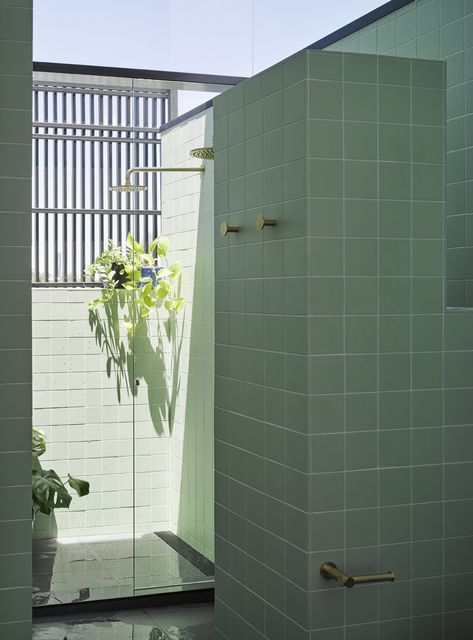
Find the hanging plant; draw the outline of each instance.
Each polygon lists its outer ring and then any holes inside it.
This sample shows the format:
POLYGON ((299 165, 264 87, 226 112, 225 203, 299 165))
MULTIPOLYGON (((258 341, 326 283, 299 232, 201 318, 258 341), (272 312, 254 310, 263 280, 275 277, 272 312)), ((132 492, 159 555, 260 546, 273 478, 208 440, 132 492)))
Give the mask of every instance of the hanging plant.
POLYGON ((99 278, 105 287, 101 297, 89 302, 89 308, 94 310, 100 305, 111 301, 117 290, 123 289, 134 294, 130 297, 129 313, 125 320, 125 326, 129 332, 133 332, 140 319, 149 315, 152 310, 162 306, 170 312, 178 312, 184 307, 184 298, 176 294, 175 281, 180 285, 181 269, 179 262, 168 264, 167 254, 169 249, 169 240, 164 236, 159 236, 152 241, 147 253, 129 232, 127 239, 126 247, 116 247, 111 239, 109 246, 86 270, 86 274, 93 278, 99 278))

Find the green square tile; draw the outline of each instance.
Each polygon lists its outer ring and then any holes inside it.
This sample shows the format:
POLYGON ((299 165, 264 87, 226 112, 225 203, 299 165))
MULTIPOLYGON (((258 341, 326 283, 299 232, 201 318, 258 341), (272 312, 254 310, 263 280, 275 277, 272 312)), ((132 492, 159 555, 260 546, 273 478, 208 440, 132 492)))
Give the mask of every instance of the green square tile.
POLYGON ((344 473, 317 473, 311 476, 310 483, 310 496, 311 494, 310 509, 313 512, 322 512, 340 510, 344 508, 344 473))
MULTIPOLYGON (((444 208, 442 203, 434 203, 414 202, 412 213, 412 226, 413 236, 419 238, 443 238, 444 212, 444 208)), ((450 237, 447 231, 447 240, 450 237)))
POLYGON ((240 109, 244 106, 244 98, 243 85, 239 84, 233 87, 228 91, 227 100, 228 108, 228 112, 236 111, 240 109))
POLYGON ((263 127, 265 132, 271 131, 278 128, 282 127, 283 123, 283 92, 277 92, 268 96, 263 99, 263 127))
POLYGON ((427 428, 425 429, 414 429, 412 435, 412 463, 415 465, 420 465, 441 463, 443 460, 443 428, 427 428))
POLYGON ((440 33, 440 52, 442 59, 465 48, 465 28, 462 21, 458 21, 441 28, 440 33))
POLYGON ((377 113, 377 85, 366 84, 346 83, 344 86, 344 119, 347 121, 358 121, 377 122, 378 118, 377 113))
POLYGON ((245 137, 247 140, 260 135, 263 133, 263 101, 259 101, 249 105, 244 109, 245 131, 245 137))
POLYGON ((273 66, 268 69, 262 74, 263 88, 263 92, 265 96, 275 92, 282 89, 284 84, 283 75, 283 64, 278 64, 273 66))
POLYGON ((417 48, 419 57, 426 59, 440 59, 440 35, 439 30, 437 30, 421 36, 417 39, 417 48))
POLYGON ((441 24, 444 25, 462 18, 465 16, 465 6, 463 0, 442 0, 440 5, 441 11, 441 24))
POLYGON ((391 123, 401 123, 408 124, 411 120, 411 91, 410 87, 406 87, 387 85, 379 85, 379 118, 380 122, 391 123))
POLYGON ((255 76, 250 78, 243 84, 244 104, 247 105, 261 99, 263 95, 263 76, 255 76))
MULTIPOLYGON (((284 164, 284 197, 286 201, 301 199, 306 196, 306 163, 302 159, 284 164)), ((301 206, 302 203, 297 203, 298 212, 302 212, 305 217, 305 207, 301 206)), ((290 212, 289 208, 286 204, 286 209, 285 213, 289 216, 290 212)), ((305 200, 303 204, 305 205, 305 200)))
POLYGON ((346 434, 345 438, 346 442, 346 469, 354 471, 361 469, 372 469, 378 467, 378 435, 373 431, 363 432, 358 433, 354 432, 346 434))
POLYGON ((245 168, 247 175, 263 170, 263 136, 258 136, 246 141, 245 146, 245 168))
MULTIPOLYGON (((283 129, 278 129, 267 133, 263 137, 263 149, 264 167, 267 168, 282 164, 284 160, 284 142, 283 129)), ((230 157, 230 169, 231 167, 231 155, 230 157)))
POLYGON ((391 391, 387 392, 383 392, 379 394, 379 425, 380 429, 396 429, 403 428, 411 423, 411 396, 410 391, 391 391))
POLYGON ((347 392, 358 392, 375 391, 377 388, 377 378, 378 374, 377 359, 376 355, 346 355, 346 388, 347 392))
POLYGON ((230 112, 228 119, 228 139, 230 145, 236 144, 243 141, 245 133, 244 124, 244 109, 238 109, 240 110, 230 112))
POLYGON ((311 433, 335 433, 344 431, 344 399, 343 395, 330 394, 332 395, 322 395, 312 396, 310 400, 311 414, 311 433))
POLYGON ((307 436, 290 431, 286 431, 286 463, 288 466, 303 472, 309 472, 309 441, 307 436))
POLYGON ((308 52, 309 58, 309 76, 311 79, 322 80, 337 80, 341 81, 343 76, 343 56, 337 53, 332 53, 312 50, 308 52))
POLYGON ((443 240, 434 240, 413 239, 413 276, 441 276, 443 273, 443 240))
POLYGON ((310 330, 310 353, 314 355, 321 354, 337 354, 343 352, 343 324, 341 316, 328 316, 326 317, 312 317, 309 322, 310 330))
POLYGON ((370 470, 368 471, 356 471, 347 473, 346 477, 347 479, 346 486, 347 490, 346 499, 346 508, 353 509, 373 507, 378 505, 378 470, 370 470))
POLYGON ((282 63, 284 83, 285 87, 293 84, 305 78, 307 74, 307 52, 304 50, 288 58, 282 63))
MULTIPOLYGON (((344 158, 349 159, 376 160, 378 152, 378 143, 377 126, 375 123, 353 122, 344 122, 344 158)), ((342 157, 341 155, 336 157, 342 157)))
POLYGON ((373 353, 377 351, 377 318, 374 316, 346 316, 345 321, 345 333, 346 353, 359 354, 373 353))
POLYGON ((286 388, 288 391, 300 393, 307 393, 309 380, 308 379, 308 367, 307 358, 305 355, 291 354, 289 353, 285 355, 285 370, 286 388))
POLYGON ((377 545, 379 524, 377 513, 377 509, 369 509, 355 510, 346 512, 346 548, 352 548, 372 546, 377 545))
POLYGON ((397 352, 405 352, 410 351, 410 317, 399 315, 379 316, 379 334, 380 352, 390 353, 397 352))
POLYGON ((245 149, 244 142, 236 145, 232 145, 228 150, 228 164, 229 179, 241 177, 244 173, 245 169, 245 149))
POLYGON ((342 275, 343 267, 343 243, 342 239, 334 238, 311 238, 309 241, 309 271, 311 276, 337 276, 342 275))
POLYGON ((367 238, 372 237, 374 238, 378 236, 378 216, 377 201, 373 200, 345 199, 345 235, 348 237, 360 237, 367 238))
POLYGON ((311 436, 311 472, 314 473, 342 471, 344 467, 344 438, 343 434, 321 434, 311 436))
POLYGON ((412 78, 413 86, 438 89, 444 89, 444 66, 442 63, 425 60, 412 60, 412 78))
POLYGON ((379 281, 379 289, 380 313, 385 314, 407 314, 411 312, 411 279, 406 277, 382 277, 379 281))
POLYGON ((377 393, 357 393, 355 394, 346 394, 346 425, 347 431, 362 431, 376 428, 378 423, 377 412, 377 393))
POLYGON ((379 200, 379 232, 381 237, 403 238, 410 238, 411 234, 411 206, 409 201, 383 200, 379 200))
POLYGON ((411 69, 409 60, 399 59, 389 56, 379 57, 379 83, 385 85, 404 85, 408 86, 410 83, 411 69))
MULTIPOLYGON (((473 497, 473 493, 471 487, 471 481, 473 466, 471 462, 463 463, 445 465, 445 500, 451 500, 464 499, 473 497)), ((438 478, 437 481, 437 488, 436 493, 438 493, 438 478)), ((436 471, 439 467, 434 467, 436 471)))
POLYGON ((306 132, 306 122, 302 120, 291 124, 286 125, 283 130, 284 134, 284 161, 288 162, 305 158, 307 153, 306 132))
POLYGON ((383 124, 379 126, 379 156, 380 160, 409 162, 411 158, 411 127, 408 125, 394 124, 383 124))
POLYGON ((383 21, 380 21, 378 28, 378 44, 377 42, 378 53, 384 53, 391 50, 395 47, 396 37, 396 24, 394 19, 389 15, 388 18, 383 21))
POLYGON ((289 88, 283 91, 284 97, 284 124, 288 124, 304 118, 307 116, 307 84, 306 80, 290 86, 289 88))
POLYGON ((409 466, 411 457, 411 447, 410 443, 411 433, 409 429, 396 430, 392 429, 379 431, 379 465, 382 467, 404 467, 409 466))
POLYGON ((345 195, 349 198, 377 198, 378 192, 378 166, 376 162, 350 160, 346 160, 344 164, 345 172, 345 195))
POLYGON ((413 539, 417 540, 443 538, 443 506, 441 502, 437 503, 414 504, 412 508, 413 539))
POLYGON ((379 165, 379 195, 381 199, 402 200, 411 200, 411 165, 408 163, 382 162, 379 165))
POLYGON ((310 119, 309 122, 309 129, 308 133, 309 139, 309 156, 313 158, 343 158, 343 127, 342 122, 310 119))
POLYGON ((379 358, 379 386, 381 390, 388 391, 409 389, 411 384, 410 356, 407 354, 382 354, 379 358))
POLYGON ((457 387, 473 386, 473 371, 472 356, 471 352, 447 352, 445 355, 445 386, 450 388, 457 387))
POLYGON ((414 88, 412 91, 412 118, 413 124, 431 125, 442 126, 444 123, 444 94, 441 90, 426 88, 414 88))
POLYGON ((344 517, 343 512, 331 512, 313 515, 311 519, 313 524, 310 528, 311 530, 311 551, 326 551, 330 549, 338 549, 343 547, 344 533, 344 517))
POLYGON ((364 55, 365 54, 347 54, 343 56, 344 72, 344 81, 347 82, 373 83, 377 83, 378 65, 378 61, 376 57, 364 55))
POLYGON ((344 365, 343 356, 333 355, 324 355, 322 356, 311 356, 310 362, 311 393, 319 394, 338 393, 343 392, 344 382, 344 365))
MULTIPOLYGON (((264 192, 265 204, 281 203, 284 199, 284 166, 280 166, 269 169, 264 172, 264 192)), ((231 200, 231 191, 230 193, 230 202, 231 200)))
POLYGON ((316 277, 318 278, 310 278, 309 289, 310 287, 310 298, 309 309, 311 315, 339 315, 343 313, 343 278, 325 277, 327 278, 316 277))
POLYGON ((443 492, 443 476, 442 465, 433 465, 427 466, 414 467, 412 473, 412 481, 413 503, 426 502, 434 502, 442 500, 443 492))
POLYGON ((410 275, 411 269, 411 241, 406 239, 381 239, 379 242, 379 268, 381 276, 406 276, 410 275))
POLYGON ((380 533, 380 540, 381 544, 387 544, 407 542, 411 541, 411 507, 410 506, 390 506, 382 507, 379 511, 380 533))
POLYGON ((406 504, 410 503, 411 497, 411 469, 407 468, 395 468, 389 469, 380 469, 379 474, 379 485, 380 505, 385 506, 406 504))
POLYGON ((441 425, 443 420, 443 396, 441 391, 434 390, 428 391, 414 391, 412 395, 413 410, 412 421, 414 427, 429 427, 441 425))
POLYGON ((345 242, 345 269, 346 275, 353 276, 373 276, 377 275, 378 269, 378 241, 374 239, 347 239, 345 242))
POLYGON ((216 98, 213 104, 214 115, 214 119, 216 120, 225 116, 228 114, 228 101, 227 103, 228 97, 226 91, 214 97, 216 98))
POLYGON ((414 351, 439 351, 442 347, 442 337, 443 317, 440 315, 423 315, 419 316, 413 316, 412 321, 412 342, 414 351))
POLYGON ((413 313, 423 313, 434 314, 441 313, 443 309, 443 278, 427 278, 417 277, 413 279, 413 313))
POLYGON ((427 201, 442 201, 444 196, 443 179, 443 165, 439 164, 414 164, 412 176, 413 186, 413 199, 427 201))
POLYGON ((318 159, 313 159, 309 161, 309 195, 313 197, 342 197, 343 191, 343 164, 341 160, 318 159))
POLYGON ((363 29, 359 33, 359 52, 362 53, 372 54, 376 54, 377 50, 377 33, 376 26, 363 29))
MULTIPOLYGON (((470 102, 471 94, 465 90, 469 88, 469 83, 447 88, 446 107, 446 115, 448 120, 454 118, 463 116, 465 113, 465 106, 466 102, 470 102)), ((428 96, 422 94, 419 98, 419 102, 423 103, 418 108, 418 116, 414 119, 414 123, 424 124, 421 121, 417 122, 417 117, 420 121, 423 115, 429 119, 425 124, 440 125, 443 117, 443 111, 441 114, 439 109, 433 113, 428 112, 422 115, 422 108, 427 106, 428 96)), ((419 91, 429 92, 427 91, 435 92, 433 98, 438 102, 438 91, 424 89, 419 91)))
POLYGON ((343 225, 343 201, 339 199, 321 198, 310 198, 308 202, 309 214, 308 213, 309 223, 309 235, 317 237, 338 237, 342 235, 343 225))
POLYGON ((309 117, 314 118, 336 120, 341 120, 343 111, 343 98, 342 83, 329 81, 315 80, 309 80, 309 117))
POLYGON ((284 261, 284 272, 286 277, 293 276, 304 276, 307 272, 307 256, 308 252, 307 241, 305 238, 290 238, 285 240, 283 245, 280 248, 281 257, 284 261))
POLYGON ((378 279, 375 277, 347 277, 345 283, 345 295, 346 307, 345 312, 350 315, 361 315, 376 314, 378 311, 378 279))

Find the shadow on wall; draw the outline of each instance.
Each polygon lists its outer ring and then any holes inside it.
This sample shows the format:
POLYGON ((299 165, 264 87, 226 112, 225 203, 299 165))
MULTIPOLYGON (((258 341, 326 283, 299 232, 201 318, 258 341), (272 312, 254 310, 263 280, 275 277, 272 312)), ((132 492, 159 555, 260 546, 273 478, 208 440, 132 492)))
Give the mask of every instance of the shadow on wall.
MULTIPOLYGON (((206 200, 213 192, 213 183, 203 186, 200 192, 197 227, 194 233, 195 246, 188 249, 195 250, 194 271, 191 278, 192 292, 192 314, 190 318, 188 363, 180 478, 179 503, 176 534, 209 559, 213 560, 212 544, 204 533, 213 530, 213 390, 214 380, 213 376, 214 338, 213 334, 214 310, 212 303, 214 282, 213 267, 213 236, 214 214, 211 202, 206 200)), ((203 146, 212 146, 213 132, 211 112, 205 119, 205 128, 203 146)), ((213 167, 213 163, 209 160, 205 163, 207 171, 213 167)))
POLYGON ((149 412, 156 434, 160 436, 165 434, 165 423, 168 419, 171 434, 176 400, 179 388, 178 372, 182 343, 182 335, 178 337, 176 317, 172 316, 163 321, 157 314, 136 320, 136 307, 133 291, 117 290, 111 300, 105 300, 99 309, 89 310, 89 327, 95 334, 96 343, 106 356, 106 372, 108 377, 115 380, 115 387, 119 404, 131 395, 136 398, 141 380, 146 384, 149 412), (134 332, 125 337, 123 333, 123 318, 134 319, 134 332), (167 375, 166 356, 166 344, 171 344, 171 359, 169 367, 171 371, 171 381, 167 375), (157 327, 157 335, 152 337, 150 329, 154 322, 157 327), (101 316, 101 308, 105 316, 101 316))

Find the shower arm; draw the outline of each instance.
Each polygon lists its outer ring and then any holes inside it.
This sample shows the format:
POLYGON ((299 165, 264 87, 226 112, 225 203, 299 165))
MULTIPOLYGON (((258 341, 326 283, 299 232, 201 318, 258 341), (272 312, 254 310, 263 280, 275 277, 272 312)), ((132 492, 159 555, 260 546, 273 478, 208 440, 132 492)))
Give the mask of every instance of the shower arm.
POLYGON ((134 167, 127 170, 125 176, 125 185, 127 186, 131 185, 131 174, 138 172, 142 173, 149 172, 205 172, 205 167, 201 166, 199 167, 173 167, 169 168, 163 167, 134 167))

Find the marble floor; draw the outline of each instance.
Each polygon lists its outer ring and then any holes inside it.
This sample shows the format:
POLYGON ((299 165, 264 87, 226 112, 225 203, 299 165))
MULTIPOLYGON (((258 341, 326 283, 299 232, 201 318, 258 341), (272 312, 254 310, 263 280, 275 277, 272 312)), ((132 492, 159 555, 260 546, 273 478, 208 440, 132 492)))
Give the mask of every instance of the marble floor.
POLYGON ((53 539, 33 541, 33 606, 37 606, 124 597, 213 586, 213 577, 205 567, 205 563, 213 567, 202 555, 204 566, 196 560, 194 550, 194 556, 183 549, 181 553, 154 533, 142 535, 139 539, 99 539, 62 540, 53 539))
POLYGON ((88 614, 60 617, 41 618, 34 621, 32 639, 37 640, 214 640, 213 605, 205 604, 170 607, 152 608, 88 614))

